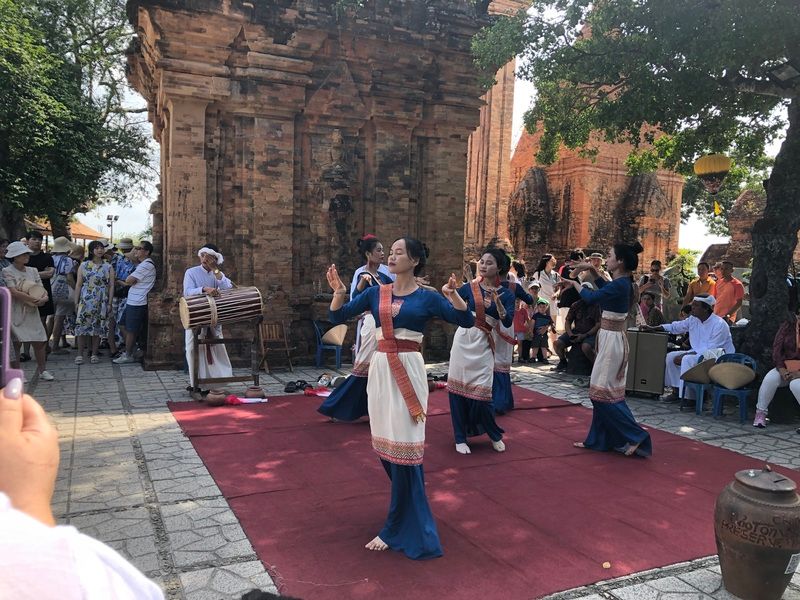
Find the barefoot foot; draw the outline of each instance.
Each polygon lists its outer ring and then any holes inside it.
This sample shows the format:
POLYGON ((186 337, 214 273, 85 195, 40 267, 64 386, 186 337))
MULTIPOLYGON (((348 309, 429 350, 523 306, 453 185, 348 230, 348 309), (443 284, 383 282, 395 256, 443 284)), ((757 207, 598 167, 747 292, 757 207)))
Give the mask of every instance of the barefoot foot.
POLYGON ((583 442, 574 442, 573 445, 574 447, 579 448, 585 448, 585 446, 583 442))
POLYGON ((466 443, 457 443, 455 446, 457 452, 461 454, 469 454, 472 452, 471 451, 469 447, 466 443))
POLYGON ((492 441, 492 446, 495 451, 499 452, 503 452, 506 450, 506 446, 502 440, 497 440, 499 441, 492 441))
POLYGON ((639 446, 638 442, 637 444, 627 444, 624 450, 625 457, 626 456, 631 456, 635 454, 639 446))
POLYGON ((374 551, 383 551, 387 549, 388 545, 378 536, 377 536, 365 546, 366 549, 374 551))

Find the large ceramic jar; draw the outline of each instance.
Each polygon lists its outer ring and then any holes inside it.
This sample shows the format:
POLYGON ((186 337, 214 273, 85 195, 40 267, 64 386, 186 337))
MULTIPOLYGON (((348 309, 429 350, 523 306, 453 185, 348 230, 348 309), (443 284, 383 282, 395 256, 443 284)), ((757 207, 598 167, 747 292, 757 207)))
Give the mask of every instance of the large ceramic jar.
POLYGON ((726 486, 717 499, 715 511, 715 535, 724 584, 727 591, 745 600, 780 600, 800 560, 800 498, 796 492, 796 482, 767 468, 760 470, 744 470, 736 473, 735 480, 726 486))

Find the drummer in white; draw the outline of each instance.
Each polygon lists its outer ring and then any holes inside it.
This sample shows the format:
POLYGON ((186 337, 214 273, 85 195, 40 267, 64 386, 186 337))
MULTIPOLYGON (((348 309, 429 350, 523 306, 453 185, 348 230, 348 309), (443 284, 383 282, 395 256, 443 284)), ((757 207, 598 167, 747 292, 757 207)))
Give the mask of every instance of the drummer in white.
MULTIPOLYGON (((207 244, 197 252, 201 264, 186 270, 184 278, 183 295, 188 296, 203 294, 218 296, 220 291, 232 288, 233 284, 218 267, 224 263, 224 258, 215 245, 207 244)), ((195 391, 199 389, 195 384, 195 379, 232 377, 232 367, 227 352, 223 344, 204 345, 205 351, 200 353, 198 363, 198 372, 193 374, 193 358, 194 342, 192 330, 185 330, 186 361, 189 367, 190 385, 190 391, 195 391)), ((221 324, 214 327, 209 326, 203 327, 199 337, 223 338, 221 324)))

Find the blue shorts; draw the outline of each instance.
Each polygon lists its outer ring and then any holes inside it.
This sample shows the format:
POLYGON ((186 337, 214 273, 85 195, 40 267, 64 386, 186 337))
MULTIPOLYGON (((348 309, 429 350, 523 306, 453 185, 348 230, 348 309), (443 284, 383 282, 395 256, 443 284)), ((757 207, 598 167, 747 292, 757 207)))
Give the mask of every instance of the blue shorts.
POLYGON ((126 305, 123 315, 122 323, 127 331, 131 333, 139 333, 147 320, 147 305, 137 306, 126 305))
MULTIPOLYGON (((565 332, 559 336, 558 340, 567 347, 573 346, 573 343, 565 332)), ((590 335, 583 339, 581 343, 586 344, 593 346, 595 345, 596 335, 590 335)))

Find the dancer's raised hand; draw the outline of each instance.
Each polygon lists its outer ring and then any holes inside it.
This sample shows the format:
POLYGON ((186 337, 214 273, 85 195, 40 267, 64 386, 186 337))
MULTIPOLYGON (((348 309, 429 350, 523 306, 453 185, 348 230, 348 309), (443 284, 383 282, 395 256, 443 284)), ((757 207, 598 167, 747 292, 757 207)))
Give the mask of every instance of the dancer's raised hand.
POLYGON ((447 283, 443 286, 441 291, 445 296, 449 298, 455 291, 458 286, 458 283, 455 274, 451 273, 447 283))
POLYGON ((326 275, 327 280, 329 285, 334 292, 346 291, 346 287, 341 280, 339 275, 335 264, 331 264, 328 269, 326 275))
POLYGON ((359 283, 358 281, 357 287, 358 291, 363 291, 367 287, 372 285, 372 278, 370 274, 366 273, 362 273, 359 278, 359 283))
POLYGON ((464 264, 462 271, 463 277, 466 282, 470 282, 473 278, 472 271, 469 264, 464 264))

